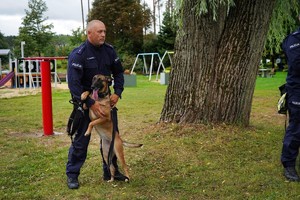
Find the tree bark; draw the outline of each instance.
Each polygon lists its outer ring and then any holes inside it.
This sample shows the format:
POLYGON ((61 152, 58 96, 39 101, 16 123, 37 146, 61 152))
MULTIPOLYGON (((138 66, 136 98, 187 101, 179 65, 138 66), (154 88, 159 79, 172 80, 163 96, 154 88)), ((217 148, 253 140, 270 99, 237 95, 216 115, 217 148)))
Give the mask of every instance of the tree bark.
POLYGON ((160 120, 162 122, 191 123, 224 123, 244 125, 249 125, 252 100, 257 72, 263 49, 273 8, 275 5, 275 0, 268 0, 264 1, 258 0, 240 0, 235 2, 235 6, 231 7, 229 13, 226 5, 220 5, 217 9, 217 20, 213 21, 213 14, 210 7, 205 15, 197 16, 195 7, 197 0, 185 0, 183 6, 183 11, 182 26, 177 35, 175 46, 174 65, 171 72, 170 79, 160 120))

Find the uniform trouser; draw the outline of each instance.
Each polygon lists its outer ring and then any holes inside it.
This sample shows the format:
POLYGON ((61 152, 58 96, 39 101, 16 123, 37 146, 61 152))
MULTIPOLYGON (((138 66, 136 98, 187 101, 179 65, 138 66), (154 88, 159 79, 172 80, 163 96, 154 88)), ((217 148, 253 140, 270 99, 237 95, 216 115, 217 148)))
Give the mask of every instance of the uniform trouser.
POLYGON ((284 167, 293 167, 295 166, 297 157, 299 153, 300 141, 300 92, 290 91, 288 89, 288 105, 289 123, 283 140, 283 144, 281 157, 281 161, 284 167))
MULTIPOLYGON (((74 140, 69 148, 68 161, 66 165, 66 173, 68 177, 72 178, 76 178, 80 175, 80 170, 86 159, 87 155, 87 151, 90 140, 90 135, 88 136, 84 136, 85 133, 87 129, 90 122, 88 111, 89 110, 85 110, 84 117, 84 118, 75 135, 74 140)), ((103 160, 103 170, 105 175, 109 175, 110 177, 109 168, 105 162, 103 160)), ((117 170, 118 167, 117 164, 117 159, 115 155, 112 160, 112 162, 117 170)), ((118 109, 114 108, 113 113, 116 117, 116 122, 113 122, 117 124, 117 110, 118 109)), ((101 145, 100 146, 100 151, 102 155, 101 145)))

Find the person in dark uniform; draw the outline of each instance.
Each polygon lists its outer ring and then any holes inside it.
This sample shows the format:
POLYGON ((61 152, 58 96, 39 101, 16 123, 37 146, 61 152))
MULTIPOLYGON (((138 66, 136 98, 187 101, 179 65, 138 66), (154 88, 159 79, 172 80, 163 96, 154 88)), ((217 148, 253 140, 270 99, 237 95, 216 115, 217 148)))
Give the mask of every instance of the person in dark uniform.
MULTIPOLYGON (((95 74, 102 74, 106 76, 113 76, 114 83, 113 87, 114 93, 110 96, 114 114, 116 115, 116 105, 124 89, 124 84, 123 67, 113 47, 105 42, 106 32, 106 28, 104 23, 98 20, 93 20, 88 23, 86 31, 87 31, 87 40, 81 45, 73 50, 69 56, 68 63, 68 70, 67 74, 68 80, 68 85, 73 101, 80 102, 80 96, 85 91, 91 90, 92 79, 95 74)), ((89 117, 88 110, 84 110, 84 114, 71 145, 69 149, 68 160, 66 167, 67 182, 69 189, 77 189, 79 186, 78 177, 80 173, 80 170, 86 159, 88 146, 90 140, 90 136, 83 136, 86 130, 90 121, 89 117)), ((88 98, 85 103, 91 109, 100 117, 104 115, 98 111, 99 109, 93 99, 88 98)), ((125 176, 119 172, 117 164, 117 159, 115 156, 112 161, 116 168, 116 173, 115 180, 125 180, 125 176)), ((108 166, 103 159, 103 180, 110 180, 110 174, 108 166)), ((102 150, 100 146, 101 155, 102 154, 102 150)))
MULTIPOLYGON (((296 32, 292 33, 286 37, 282 44, 282 48, 286 55, 287 60, 288 64, 288 72, 286 80, 286 87, 288 96, 287 98, 289 118, 289 123, 284 137, 281 157, 281 161, 283 165, 284 169, 284 175, 287 180, 291 181, 295 181, 299 182, 300 179, 295 167, 297 158, 299 153, 300 141, 300 27, 296 32)), ((300 15, 299 18, 300 21, 300 15)))

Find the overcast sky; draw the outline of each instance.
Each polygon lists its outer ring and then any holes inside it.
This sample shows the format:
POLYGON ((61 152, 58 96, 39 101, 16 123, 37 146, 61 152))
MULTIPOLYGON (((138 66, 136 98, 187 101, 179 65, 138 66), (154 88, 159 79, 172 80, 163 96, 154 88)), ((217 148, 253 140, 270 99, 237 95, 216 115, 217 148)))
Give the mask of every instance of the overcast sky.
MULTIPOLYGON (((49 10, 43 15, 48 18, 47 23, 52 23, 55 27, 51 30, 59 34, 72 34, 72 30, 74 30, 80 27, 82 28, 81 2, 82 0, 44 0, 49 10)), ((22 19, 25 15, 25 9, 29 10, 28 5, 28 0, 0 0, 0 32, 6 36, 14 35, 18 35, 18 29, 21 25, 22 19)), ((88 7, 88 0, 83 0, 84 13, 86 18, 88 7)), ((151 9, 153 0, 145 0, 151 9)), ((90 4, 92 4, 93 0, 90 0, 90 4)))

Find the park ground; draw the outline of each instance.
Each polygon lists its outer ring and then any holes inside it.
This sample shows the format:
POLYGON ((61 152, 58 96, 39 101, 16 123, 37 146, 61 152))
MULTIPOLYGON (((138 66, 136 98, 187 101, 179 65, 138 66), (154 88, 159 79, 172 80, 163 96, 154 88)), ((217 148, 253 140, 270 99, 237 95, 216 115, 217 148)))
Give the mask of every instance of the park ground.
MULTIPOLYGON (((216 125, 194 125, 158 124, 167 86, 154 81, 149 82, 145 76, 138 76, 137 87, 127 87, 118 106, 120 133, 123 139, 133 142, 140 142, 145 145, 139 149, 131 149, 125 148, 126 159, 130 168, 131 182, 127 183, 118 182, 110 183, 102 181, 101 157, 99 151, 99 137, 93 133, 86 162, 82 169, 79 180, 81 187, 77 190, 69 190, 66 184, 65 167, 70 140, 65 131, 66 123, 72 108, 68 101, 70 97, 69 91, 65 88, 52 88, 54 133, 63 133, 50 136, 43 136, 41 101, 41 93, 38 89, 35 93, 20 96, 16 94, 0 98, 0 154, 1 158, 0 167, 0 199, 174 199, 300 199, 300 184, 287 182, 282 175, 283 170, 280 161, 280 154, 284 130, 285 116, 277 114, 276 106, 279 95, 278 87, 285 82, 286 72, 277 72, 273 78, 257 78, 252 107, 250 126, 245 128, 222 124, 216 125)), ((0 96, 10 91, 0 89, 0 96)))

